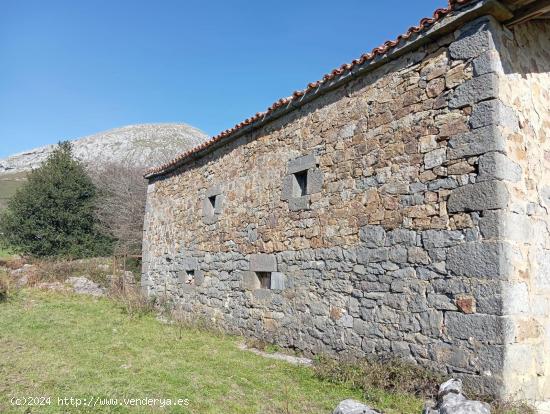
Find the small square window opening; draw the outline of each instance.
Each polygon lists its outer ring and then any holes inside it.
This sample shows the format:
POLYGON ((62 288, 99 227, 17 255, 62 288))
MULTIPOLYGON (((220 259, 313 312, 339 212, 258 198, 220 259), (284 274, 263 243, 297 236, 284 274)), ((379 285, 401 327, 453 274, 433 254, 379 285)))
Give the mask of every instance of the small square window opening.
POLYGON ((185 284, 192 285, 196 284, 195 283, 195 271, 193 270, 187 270, 186 273, 186 277, 185 284))
POLYGON ((256 272, 258 278, 260 283, 260 288, 265 289, 271 289, 271 272, 256 272))

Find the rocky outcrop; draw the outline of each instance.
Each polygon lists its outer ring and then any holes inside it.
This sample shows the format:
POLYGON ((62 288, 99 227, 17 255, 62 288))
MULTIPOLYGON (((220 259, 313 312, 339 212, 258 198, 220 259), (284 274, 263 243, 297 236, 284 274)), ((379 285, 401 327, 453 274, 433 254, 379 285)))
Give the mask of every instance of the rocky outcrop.
POLYGON ((439 389, 437 403, 433 404, 427 403, 423 411, 423 414, 491 414, 490 406, 486 403, 468 399, 462 392, 462 384, 461 380, 451 379, 441 385, 439 389))
POLYGON ((67 284, 71 285, 75 293, 80 294, 84 294, 98 297, 105 295, 105 289, 101 287, 101 286, 85 277, 69 277, 66 282, 67 284))
POLYGON ((368 406, 357 401, 351 399, 347 399, 339 403, 335 410, 334 410, 333 414, 379 414, 380 411, 375 410, 368 406))
MULTIPOLYGON (((185 124, 144 124, 127 126, 106 131, 74 140, 73 149, 75 157, 87 164, 106 162, 130 162, 142 165, 145 169, 166 161, 178 154, 199 144, 207 138, 206 134, 198 129, 185 124)), ((49 155, 56 145, 49 145, 20 153, 0 160, 0 173, 18 173, 25 172, 38 167, 49 155)))
MULTIPOLYGON (((480 401, 470 400, 462 393, 462 382, 458 379, 451 379, 440 385, 437 402, 430 402, 426 403, 422 414, 491 414, 490 406, 486 403, 480 401)), ((339 403, 332 414, 377 414, 381 412, 359 402, 351 399, 347 399, 339 403)))

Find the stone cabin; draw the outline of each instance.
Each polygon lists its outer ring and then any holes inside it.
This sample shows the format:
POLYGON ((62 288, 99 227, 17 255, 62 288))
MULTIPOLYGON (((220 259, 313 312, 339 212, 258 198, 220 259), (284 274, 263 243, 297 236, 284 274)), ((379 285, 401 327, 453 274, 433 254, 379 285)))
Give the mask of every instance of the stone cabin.
POLYGON ((142 287, 150 295, 167 298, 184 311, 248 336, 259 338, 309 354, 344 354, 362 357, 398 357, 463 378, 471 387, 502 397, 522 398, 550 407, 550 24, 548 0, 455 0, 395 40, 388 42, 259 113, 146 175, 149 181, 144 234, 142 287))

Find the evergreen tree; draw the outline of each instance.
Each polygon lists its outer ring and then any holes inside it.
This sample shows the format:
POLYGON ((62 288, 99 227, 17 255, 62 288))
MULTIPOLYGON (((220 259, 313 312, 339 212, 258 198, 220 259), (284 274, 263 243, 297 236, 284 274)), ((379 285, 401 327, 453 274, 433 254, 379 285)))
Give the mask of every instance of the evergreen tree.
POLYGON ((0 234, 4 243, 21 253, 40 256, 88 257, 109 254, 111 250, 112 240, 99 232, 94 213, 94 203, 97 193, 95 186, 86 173, 83 165, 72 157, 72 148, 70 142, 61 142, 41 167, 31 172, 25 185, 20 188, 9 202, 7 209, 0 215, 0 234))

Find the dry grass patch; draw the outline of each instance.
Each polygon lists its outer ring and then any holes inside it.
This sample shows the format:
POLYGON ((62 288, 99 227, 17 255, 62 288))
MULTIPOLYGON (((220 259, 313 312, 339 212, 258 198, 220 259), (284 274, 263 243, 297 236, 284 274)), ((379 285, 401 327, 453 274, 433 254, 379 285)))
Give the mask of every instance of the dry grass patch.
POLYGON ((13 295, 14 289, 14 285, 8 273, 0 268, 0 302, 4 302, 5 301, 13 295))
POLYGON ((381 360, 377 361, 366 359, 343 358, 337 359, 322 356, 315 359, 313 367, 315 373, 319 378, 339 384, 344 384, 363 391, 367 399, 376 403, 384 403, 385 393, 380 393, 380 389, 393 394, 405 400, 410 400, 412 405, 419 404, 426 398, 435 398, 439 387, 443 380, 442 376, 419 366, 400 360, 381 360))
POLYGON ((132 317, 138 317, 150 314, 155 311, 155 304, 154 300, 143 295, 138 285, 126 283, 124 277, 116 277, 110 283, 108 295, 124 313, 132 317))
POLYGON ((523 401, 503 400, 489 400, 489 404, 491 404, 492 414, 536 414, 536 409, 532 405, 528 403, 523 401))
POLYGON ((113 272, 112 266, 112 262, 110 258, 93 258, 91 259, 69 260, 61 260, 51 259, 53 260, 39 259, 29 261, 34 267, 31 272, 35 275, 36 281, 45 282, 63 282, 68 278, 72 276, 82 276, 102 286, 107 286, 109 282, 107 276, 113 272))

